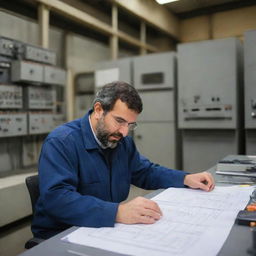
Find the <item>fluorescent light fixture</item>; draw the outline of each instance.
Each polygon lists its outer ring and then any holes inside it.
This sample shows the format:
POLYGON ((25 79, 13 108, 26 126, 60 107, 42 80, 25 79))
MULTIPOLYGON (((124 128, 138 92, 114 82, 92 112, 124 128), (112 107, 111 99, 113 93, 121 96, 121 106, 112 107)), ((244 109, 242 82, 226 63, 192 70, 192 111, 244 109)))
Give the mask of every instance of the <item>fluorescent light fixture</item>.
POLYGON ((155 1, 159 4, 164 4, 177 1, 179 0, 157 0, 155 1))

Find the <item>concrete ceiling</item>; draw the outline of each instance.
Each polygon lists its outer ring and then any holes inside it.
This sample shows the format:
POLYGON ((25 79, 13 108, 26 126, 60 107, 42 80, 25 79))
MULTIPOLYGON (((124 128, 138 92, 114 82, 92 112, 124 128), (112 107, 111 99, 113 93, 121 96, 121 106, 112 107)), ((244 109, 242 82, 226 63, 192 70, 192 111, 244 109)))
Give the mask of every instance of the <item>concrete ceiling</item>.
POLYGON ((199 15, 204 13, 208 13, 216 11, 220 11, 225 10, 237 8, 241 7, 255 4, 256 2, 255 0, 178 0, 180 1, 173 2, 163 5, 167 8, 173 13, 177 14, 177 15, 183 17, 181 16, 192 15, 199 15))

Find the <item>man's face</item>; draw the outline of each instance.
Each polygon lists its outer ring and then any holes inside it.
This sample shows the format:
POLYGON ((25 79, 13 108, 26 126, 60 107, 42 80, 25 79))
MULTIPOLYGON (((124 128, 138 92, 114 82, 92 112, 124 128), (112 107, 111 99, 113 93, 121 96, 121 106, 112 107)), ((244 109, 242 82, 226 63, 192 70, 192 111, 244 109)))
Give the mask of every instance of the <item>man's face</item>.
POLYGON ((99 140, 103 146, 111 148, 115 148, 120 140, 124 137, 128 135, 129 131, 129 126, 132 126, 136 122, 138 114, 132 110, 127 107, 126 103, 124 103, 120 100, 117 100, 112 110, 106 113, 106 114, 102 111, 101 115, 98 120, 96 127, 96 135, 99 140))

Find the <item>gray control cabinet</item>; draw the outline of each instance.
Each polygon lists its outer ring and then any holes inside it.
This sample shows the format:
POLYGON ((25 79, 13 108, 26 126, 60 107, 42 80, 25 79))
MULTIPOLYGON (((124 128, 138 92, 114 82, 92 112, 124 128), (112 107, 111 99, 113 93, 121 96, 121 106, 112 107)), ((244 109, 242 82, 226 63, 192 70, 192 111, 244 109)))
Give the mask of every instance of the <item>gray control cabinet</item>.
POLYGON ((31 45, 25 44, 23 47, 23 57, 24 59, 39 62, 54 65, 56 65, 56 53, 50 50, 46 49, 31 45))
POLYGON ((223 39, 182 44, 178 45, 178 124, 180 129, 182 129, 183 153, 183 169, 191 172, 204 170, 215 164, 218 160, 229 154, 236 154, 240 153, 240 133, 242 112, 240 98, 242 87, 242 50, 240 40, 233 38, 223 39))
POLYGON ((65 88, 66 72, 62 69, 55 67, 56 63, 56 53, 52 50, 29 44, 10 38, 0 36, 0 140, 1 149, 0 154, 1 163, 0 170, 0 177, 7 176, 13 173, 17 173, 27 171, 29 166, 35 166, 37 161, 39 149, 42 142, 47 133, 65 121, 65 92, 65 88))
POLYGON ((55 128, 54 119, 53 121, 54 116, 55 115, 51 113, 39 112, 29 112, 28 115, 28 130, 29 134, 37 134, 48 133, 54 129, 55 128))
POLYGON ((62 69, 56 67, 48 66, 44 66, 43 77, 44 75, 43 82, 46 84, 51 84, 60 85, 64 86, 66 83, 66 71, 62 69))
POLYGON ((0 116, 0 137, 9 137, 22 135, 26 135, 27 133, 27 117, 26 113, 17 113, 11 112, 9 113, 1 113, 0 116))
POLYGON ((9 56, 7 57, 12 57, 14 52, 14 47, 15 41, 11 39, 3 37, 0 37, 0 55, 9 56))
POLYGON ((23 102, 22 98, 23 94, 22 91, 22 87, 13 85, 0 85, 0 109, 21 109, 23 106, 23 102))
POLYGON ((123 59, 117 59, 119 60, 101 62, 97 63, 95 71, 95 89, 96 91, 103 86, 108 83, 115 81, 123 81, 132 84, 132 63, 131 58, 125 58, 123 59))
POLYGON ((134 133, 134 137, 136 145, 140 153, 148 158, 153 162, 172 168, 177 168, 177 149, 176 151, 177 142, 175 106, 175 94, 176 86, 175 82, 176 60, 176 54, 170 51, 169 53, 153 54, 134 58, 133 62, 134 84, 135 88, 138 90, 143 102, 143 110, 138 119, 139 126, 134 133))
POLYGON ((245 118, 246 140, 246 154, 255 154, 256 150, 256 92, 256 30, 253 30, 245 32, 244 41, 244 80, 245 84, 244 85, 245 91, 244 95, 245 95, 244 103, 245 107, 245 118))
POLYGON ((29 87, 24 88, 25 94, 25 98, 24 96, 26 106, 28 110, 29 109, 54 109, 56 105, 56 90, 53 88, 47 88, 31 86, 27 86, 29 87))
POLYGON ((20 61, 14 60, 16 61, 12 61, 11 72, 11 78, 12 82, 31 82, 42 83, 43 81, 43 65, 35 63, 24 61, 20 61))

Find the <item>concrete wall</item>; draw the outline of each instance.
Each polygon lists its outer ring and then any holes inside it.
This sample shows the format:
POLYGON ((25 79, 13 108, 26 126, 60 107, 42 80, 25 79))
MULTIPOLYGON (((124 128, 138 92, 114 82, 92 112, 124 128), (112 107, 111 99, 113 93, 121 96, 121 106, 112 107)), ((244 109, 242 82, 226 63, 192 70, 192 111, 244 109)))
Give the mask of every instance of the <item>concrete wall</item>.
POLYGON ((90 71, 94 70, 94 66, 97 62, 110 59, 110 51, 108 46, 94 40, 87 38, 71 33, 67 34, 67 48, 66 52, 67 56, 67 68, 72 69, 74 74, 82 72, 90 71))
POLYGON ((181 42, 188 42, 229 37, 237 37, 243 40, 243 33, 247 30, 252 29, 256 29, 256 6, 252 6, 223 12, 214 13, 210 15, 204 15, 188 19, 185 19, 180 22, 181 36, 181 42))

